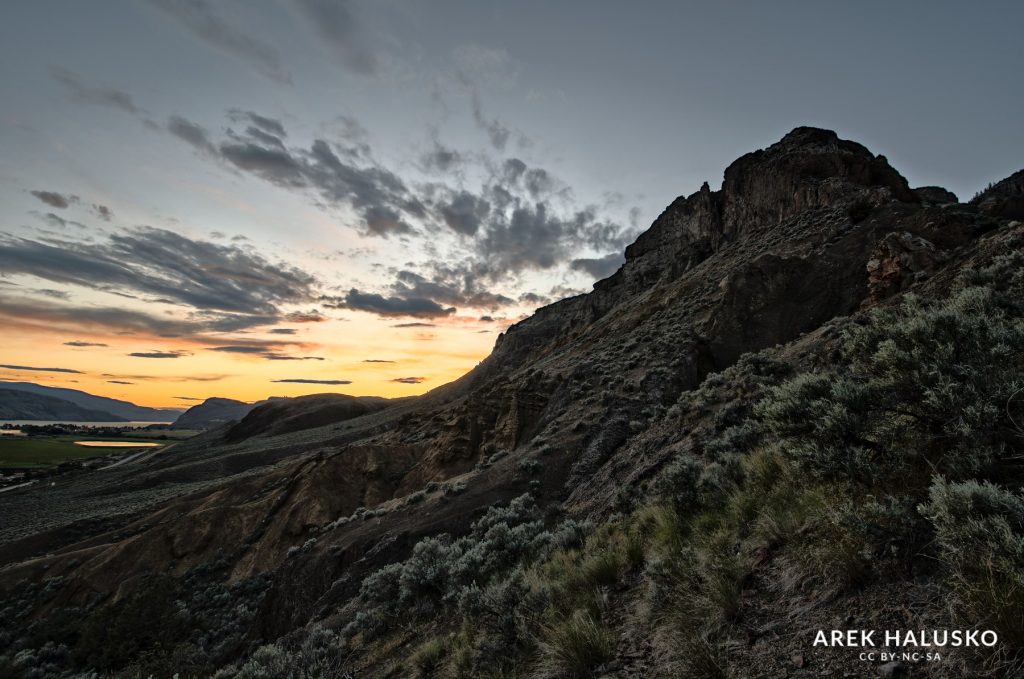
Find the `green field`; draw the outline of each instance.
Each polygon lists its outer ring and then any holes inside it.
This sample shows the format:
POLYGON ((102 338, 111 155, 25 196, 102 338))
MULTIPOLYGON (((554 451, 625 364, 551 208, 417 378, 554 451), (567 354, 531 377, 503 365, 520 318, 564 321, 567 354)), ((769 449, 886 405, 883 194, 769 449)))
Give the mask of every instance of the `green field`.
POLYGON ((37 468, 52 466, 68 460, 77 460, 107 456, 116 452, 126 452, 131 448, 115 448, 87 447, 75 445, 73 440, 88 440, 84 437, 0 437, 0 467, 37 468))

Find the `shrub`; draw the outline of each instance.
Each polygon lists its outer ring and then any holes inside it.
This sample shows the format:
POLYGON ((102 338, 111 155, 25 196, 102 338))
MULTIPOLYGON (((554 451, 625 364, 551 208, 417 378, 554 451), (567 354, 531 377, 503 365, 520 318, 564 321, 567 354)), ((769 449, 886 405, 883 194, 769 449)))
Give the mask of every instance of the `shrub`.
POLYGON ((590 677, 594 669, 610 660, 614 656, 615 645, 613 636, 601 621, 587 611, 577 610, 570 616, 546 627, 541 631, 540 652, 540 670, 548 676, 565 677, 590 677))
POLYGON ((992 661, 1020 670, 1024 664, 1024 497, 987 482, 970 481, 953 484, 939 477, 931 487, 929 501, 920 509, 934 524, 942 558, 949 570, 949 586, 952 594, 951 611, 955 619, 973 627, 996 630, 999 634, 1000 652, 992 661))

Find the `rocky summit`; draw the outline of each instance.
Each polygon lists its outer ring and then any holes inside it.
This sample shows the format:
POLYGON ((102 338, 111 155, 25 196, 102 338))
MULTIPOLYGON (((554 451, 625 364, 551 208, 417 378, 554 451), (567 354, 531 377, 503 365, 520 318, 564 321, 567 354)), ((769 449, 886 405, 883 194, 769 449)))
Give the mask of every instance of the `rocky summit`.
POLYGON ((1019 668, 1024 647, 1021 471, 1024 370, 1024 171, 997 182, 966 204, 941 187, 912 188, 886 158, 826 130, 799 126, 778 142, 733 161, 716 191, 708 184, 676 200, 627 248, 623 266, 587 293, 544 307, 500 336, 490 356, 466 376, 420 397, 394 400, 318 396, 273 401, 135 463, 63 475, 50 487, 31 486, 0 494, 0 676, 352 676, 587 676, 632 677, 1002 676, 1019 668), (936 653, 863 659, 849 649, 814 644, 817 630, 960 629, 979 626, 999 633, 996 647, 926 649, 936 653))

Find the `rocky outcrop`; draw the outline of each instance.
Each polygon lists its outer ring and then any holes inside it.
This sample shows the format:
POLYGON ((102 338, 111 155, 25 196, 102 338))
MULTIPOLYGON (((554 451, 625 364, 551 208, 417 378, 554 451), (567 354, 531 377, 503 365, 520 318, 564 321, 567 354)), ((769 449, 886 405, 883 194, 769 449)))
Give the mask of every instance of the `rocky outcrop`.
POLYGON ((1007 219, 1024 219, 1024 170, 1020 170, 1009 177, 990 186, 971 201, 982 213, 995 217, 1007 219))
POLYGON ((934 244, 925 238, 905 232, 899 233, 894 232, 886 235, 875 247, 866 265, 872 301, 879 301, 905 289, 914 283, 922 280, 935 270, 936 266, 946 260, 946 254, 937 250, 934 244))
POLYGON ((959 202, 957 196, 953 193, 944 188, 936 186, 926 186, 913 189, 914 192, 924 205, 944 205, 955 204, 959 202))

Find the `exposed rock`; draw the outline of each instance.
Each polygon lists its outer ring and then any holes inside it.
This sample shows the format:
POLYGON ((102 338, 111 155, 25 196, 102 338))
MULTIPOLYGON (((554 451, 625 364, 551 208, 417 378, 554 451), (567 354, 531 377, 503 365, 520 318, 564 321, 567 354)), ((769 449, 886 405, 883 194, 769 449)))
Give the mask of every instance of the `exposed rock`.
POLYGON ((176 429, 207 429, 219 426, 234 421, 240 420, 258 405, 231 399, 214 397, 206 400, 202 403, 190 408, 176 419, 171 428, 176 429))
POLYGON ((875 247, 866 265, 872 300, 878 301, 905 289, 915 282, 921 280, 934 270, 937 264, 945 261, 947 255, 938 251, 933 243, 919 236, 915 236, 907 232, 899 233, 892 232, 886 235, 875 247))
POLYGON ((992 185, 971 200, 971 205, 976 205, 981 212, 988 215, 1005 219, 1024 219, 1024 170, 1020 170, 1007 178, 992 185))
POLYGON ((921 200, 923 204, 940 205, 955 204, 959 202, 957 196, 952 192, 944 188, 936 186, 925 186, 912 189, 913 191, 921 200))

